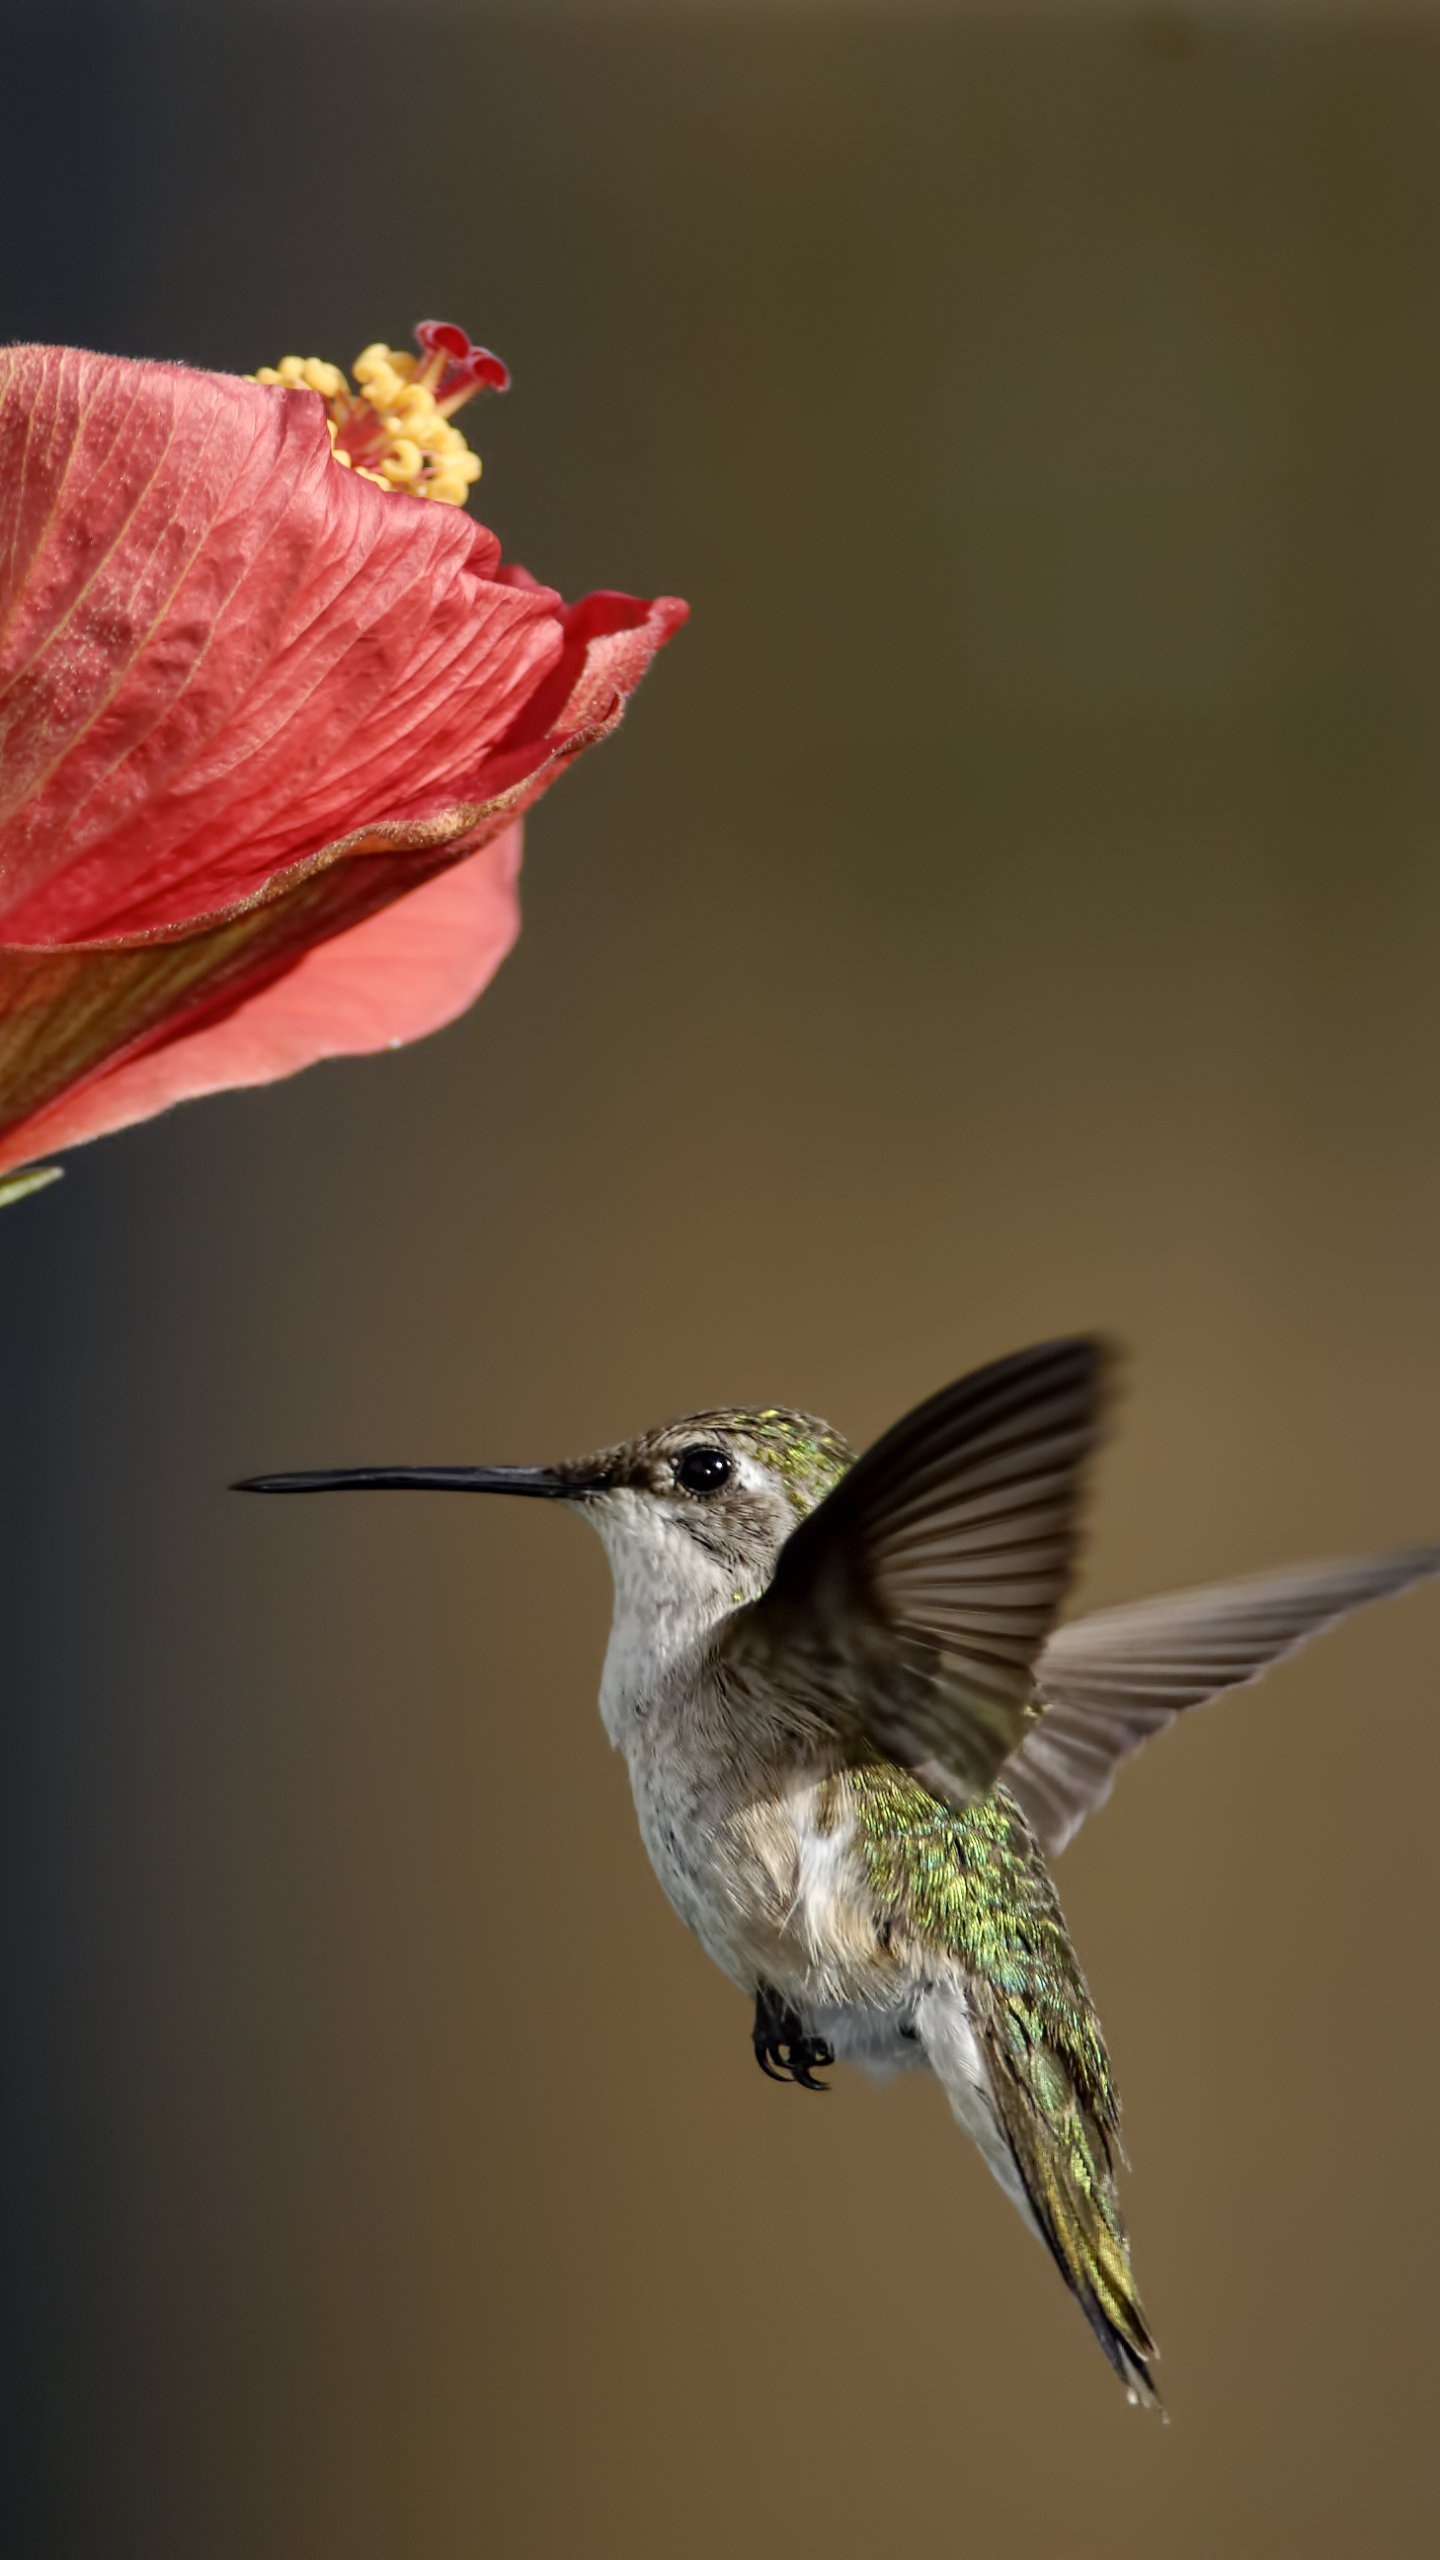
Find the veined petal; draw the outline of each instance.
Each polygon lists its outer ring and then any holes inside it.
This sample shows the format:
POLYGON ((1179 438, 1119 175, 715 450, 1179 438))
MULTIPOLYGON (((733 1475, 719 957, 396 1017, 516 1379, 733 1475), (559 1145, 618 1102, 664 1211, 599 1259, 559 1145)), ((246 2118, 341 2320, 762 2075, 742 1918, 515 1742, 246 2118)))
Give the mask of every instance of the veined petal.
POLYGON ((559 598, 498 583, 495 538, 458 510, 402 503, 333 464, 317 398, 165 366, 128 366, 67 351, 13 349, 0 356, 0 485, 13 492, 17 529, 0 592, 0 915, 6 940, 37 942, 133 933, 223 909, 364 819, 402 821, 434 815, 456 800, 491 797, 484 769, 563 652, 559 598))
POLYGON ((285 973, 198 1031, 177 1030, 35 1114, 0 1145, 0 1174, 30 1158, 117 1130, 184 1100, 233 1087, 271 1082, 331 1056, 362 1054, 413 1041, 452 1022, 479 995, 510 948, 519 928, 517 889, 522 829, 515 823, 491 844, 304 955, 285 973))

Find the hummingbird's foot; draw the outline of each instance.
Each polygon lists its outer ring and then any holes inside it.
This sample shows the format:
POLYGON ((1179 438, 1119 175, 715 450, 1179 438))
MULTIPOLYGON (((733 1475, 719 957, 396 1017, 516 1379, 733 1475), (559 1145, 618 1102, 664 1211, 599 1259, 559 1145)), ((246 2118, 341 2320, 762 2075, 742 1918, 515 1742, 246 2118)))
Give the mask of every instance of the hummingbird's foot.
POLYGON ((772 2079, 823 2093, 829 2084, 813 2077, 815 2069, 833 2066, 836 2054, 825 2040, 807 2035, 796 2013, 770 1988, 757 1991, 753 2035, 754 2054, 761 2070, 772 2079))

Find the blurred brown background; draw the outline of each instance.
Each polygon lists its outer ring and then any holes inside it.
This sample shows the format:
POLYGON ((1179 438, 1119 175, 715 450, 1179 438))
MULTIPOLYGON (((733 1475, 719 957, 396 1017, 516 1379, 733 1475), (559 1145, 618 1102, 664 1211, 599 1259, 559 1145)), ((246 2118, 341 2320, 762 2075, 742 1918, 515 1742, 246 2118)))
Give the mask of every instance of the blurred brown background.
POLYGON ((756 2073, 743 2008, 663 1906, 593 1707, 609 1602, 601 1555, 574 1524, 522 1505, 242 1505, 222 1489, 242 1470, 366 1458, 546 1457, 711 1400, 794 1399, 864 1438, 956 1369, 1048 1330, 1101 1322, 1132 1347, 1130 1394, 1097 1506, 1088 1593, 1098 1599, 1437 1531, 1440 823, 1440 21, 1381 12, 676 10, 664 18, 547 10, 10 5, 0 146, 5 330, 244 369, 293 348, 340 357, 438 311, 505 352, 517 389, 480 419, 485 517, 547 579, 687 592, 696 612, 614 743, 563 784, 531 826, 526 936, 476 1014, 416 1051, 197 1108, 77 1155, 60 1190, 4 1218, 3 2286, 6 2560, 697 2560, 977 2547, 1016 2559, 1419 2552, 1433 2532, 1437 1600, 1381 1612, 1155 1750, 1064 1862, 1061 1882, 1126 2087, 1130 2208, 1173 2424, 1128 2411, 1050 2269, 926 2086, 839 2081, 821 2110, 756 2073))

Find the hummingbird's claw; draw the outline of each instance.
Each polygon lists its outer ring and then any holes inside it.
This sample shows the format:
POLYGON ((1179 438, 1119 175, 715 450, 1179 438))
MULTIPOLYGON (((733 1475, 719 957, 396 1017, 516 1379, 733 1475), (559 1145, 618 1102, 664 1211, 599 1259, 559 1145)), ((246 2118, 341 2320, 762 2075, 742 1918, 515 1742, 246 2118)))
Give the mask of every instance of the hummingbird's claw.
POLYGON ((790 2038, 787 2047, 790 2075, 794 2083, 807 2089, 824 2092, 831 2084, 813 2077, 814 2069, 832 2067, 836 2059, 834 2050, 825 2040, 801 2034, 790 2038))
POLYGON ((755 2057, 766 2077, 823 2093, 830 2084, 813 2077, 815 2067, 826 2068, 835 2064, 834 2050, 824 2040, 807 2035, 797 2014, 768 1988, 757 1992, 753 2039, 755 2057))

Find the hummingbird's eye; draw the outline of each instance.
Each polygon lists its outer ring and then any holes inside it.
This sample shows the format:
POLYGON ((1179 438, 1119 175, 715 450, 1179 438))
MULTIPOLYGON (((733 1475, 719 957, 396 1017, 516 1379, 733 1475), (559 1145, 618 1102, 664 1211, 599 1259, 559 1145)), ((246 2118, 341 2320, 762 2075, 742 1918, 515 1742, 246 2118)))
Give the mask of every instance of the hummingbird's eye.
POLYGON ((732 1473, 732 1460, 723 1448, 710 1444, 696 1444, 682 1451, 676 1460, 674 1470, 677 1483, 686 1492, 696 1495, 708 1495, 718 1491, 729 1479, 732 1473))

